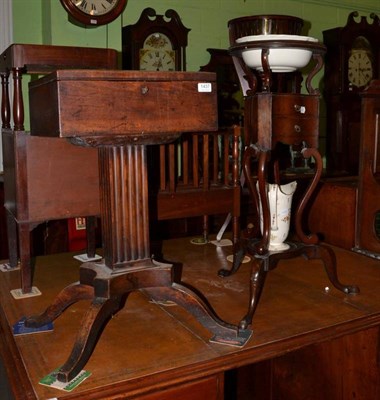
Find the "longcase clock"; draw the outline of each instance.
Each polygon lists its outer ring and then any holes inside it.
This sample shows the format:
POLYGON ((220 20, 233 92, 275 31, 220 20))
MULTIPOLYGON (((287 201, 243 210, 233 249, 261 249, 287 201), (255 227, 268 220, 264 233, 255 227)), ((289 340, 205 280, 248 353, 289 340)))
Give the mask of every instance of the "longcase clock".
POLYGON ((143 70, 152 71, 180 71, 186 69, 186 52, 188 33, 191 30, 184 26, 177 12, 171 9, 167 10, 165 15, 157 15, 154 9, 150 8, 145 8, 136 24, 126 26, 122 28, 122 49, 123 69, 143 70))
POLYGON ((348 18, 346 26, 330 29, 323 32, 324 43, 327 49, 325 60, 325 89, 324 93, 326 104, 327 130, 327 166, 328 172, 337 175, 357 175, 359 164, 360 130, 361 112, 361 99, 359 94, 368 86, 371 80, 380 78, 380 21, 378 16, 374 14, 369 15, 373 22, 368 22, 366 17, 358 17, 358 12, 352 12, 348 18))

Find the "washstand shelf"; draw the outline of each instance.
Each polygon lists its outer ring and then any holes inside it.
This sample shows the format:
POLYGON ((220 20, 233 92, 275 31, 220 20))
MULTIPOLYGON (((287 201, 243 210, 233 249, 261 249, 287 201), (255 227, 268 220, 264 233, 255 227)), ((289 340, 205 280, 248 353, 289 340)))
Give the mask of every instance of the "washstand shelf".
POLYGON ((80 265, 80 282, 64 288, 44 313, 28 318, 25 324, 31 327, 44 325, 58 317, 70 304, 83 299, 93 300, 84 318, 71 354, 66 362, 58 371, 57 380, 68 382, 77 375, 88 361, 104 323, 123 306, 125 299, 132 291, 143 290, 157 302, 170 300, 183 307, 214 335, 210 341, 228 345, 243 346, 251 335, 251 331, 225 322, 218 317, 207 303, 189 287, 174 281, 172 265, 151 260, 149 236, 148 210, 148 186, 146 158, 146 146, 170 142, 179 137, 182 132, 212 131, 217 129, 217 119, 215 73, 119 71, 59 70, 30 84, 31 130, 33 135, 65 137, 76 145, 97 147, 99 159, 100 202, 104 258, 102 262, 90 262, 80 265))
MULTIPOLYGON (((319 121, 319 90, 312 87, 312 78, 323 68, 324 45, 310 40, 255 40, 238 43, 233 33, 243 31, 236 28, 239 20, 234 20, 230 27, 230 51, 244 96, 245 144, 242 166, 244 175, 254 206, 257 221, 249 236, 241 238, 234 251, 234 260, 231 270, 221 269, 218 274, 223 277, 230 276, 238 270, 246 252, 253 257, 250 287, 251 292, 248 310, 239 325, 241 329, 247 329, 251 324, 264 284, 267 272, 274 269, 280 260, 303 256, 309 259, 318 259, 322 260, 329 279, 337 289, 347 294, 359 293, 359 287, 342 284, 338 278, 335 254, 331 248, 320 243, 317 234, 304 232, 303 214, 320 178, 323 166, 322 160, 318 149, 319 121), (278 143, 291 146, 296 145, 304 146, 301 152, 303 159, 313 158, 315 162, 315 172, 296 209, 294 218, 297 241, 287 242, 289 249, 281 251, 269 251, 270 221, 270 213, 266 190, 268 164, 273 163, 273 175, 275 183, 280 184, 279 162, 274 151, 278 143), (308 94, 292 93, 275 93, 271 91, 273 68, 269 61, 269 53, 275 49, 299 49, 309 52, 314 65, 310 70, 305 83, 308 94), (261 65, 255 65, 253 69, 243 61, 243 53, 259 49, 261 52, 261 65), (260 201, 263 214, 263 229, 261 234, 259 225, 260 201), (254 160, 257 164, 256 179, 250 168, 254 160), (259 197, 255 184, 258 183, 259 197), (261 90, 258 90, 260 78, 261 90)), ((296 64, 288 70, 293 71, 299 68, 296 64)))

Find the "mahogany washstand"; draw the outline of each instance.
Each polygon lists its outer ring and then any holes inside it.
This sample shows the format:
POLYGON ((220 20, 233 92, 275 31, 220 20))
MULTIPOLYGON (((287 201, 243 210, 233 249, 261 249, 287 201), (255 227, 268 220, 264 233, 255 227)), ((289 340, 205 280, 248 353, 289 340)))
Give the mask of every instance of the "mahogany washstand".
POLYGON ((280 260, 303 256, 307 259, 318 259, 322 260, 329 279, 336 288, 348 294, 360 293, 357 286, 343 285, 338 278, 335 253, 331 248, 320 243, 317 234, 304 232, 303 214, 320 178, 323 167, 322 159, 318 149, 319 121, 319 90, 312 88, 312 80, 323 66, 324 46, 318 42, 307 40, 300 40, 293 35, 282 41, 278 36, 273 39, 254 40, 252 29, 255 17, 243 17, 229 21, 230 51, 244 96, 245 133, 245 149, 242 163, 244 175, 254 207, 257 221, 249 237, 241 239, 234 252, 234 261, 231 270, 221 269, 218 274, 223 277, 230 276, 238 270, 246 252, 253 257, 251 280, 251 294, 247 313, 238 324, 242 330, 250 326, 264 285, 267 272, 275 268, 280 260), (276 146, 279 144, 303 146, 301 154, 304 159, 312 157, 315 161, 315 173, 299 202, 294 217, 297 242, 286 241, 290 248, 282 251, 269 251, 270 229, 270 213, 266 189, 269 163, 273 165, 273 178, 275 183, 280 184, 279 158, 276 146), (300 49, 310 51, 314 64, 306 78, 307 95, 296 92, 282 93, 273 93, 272 88, 273 73, 269 56, 272 49, 300 49), (261 67, 258 72, 243 61, 243 51, 257 50, 261 51, 261 67), (259 220, 260 206, 262 210, 263 228, 261 234, 259 220), (254 161, 257 165, 257 174, 252 174, 251 167, 254 161), (247 36, 248 41, 236 42, 238 38, 247 36))

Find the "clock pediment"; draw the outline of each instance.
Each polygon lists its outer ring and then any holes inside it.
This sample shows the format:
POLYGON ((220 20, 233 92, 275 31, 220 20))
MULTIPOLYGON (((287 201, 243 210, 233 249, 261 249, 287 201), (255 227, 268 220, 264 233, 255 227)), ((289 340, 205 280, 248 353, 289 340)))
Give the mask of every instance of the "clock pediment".
MULTIPOLYGON (((354 85, 348 74, 352 75, 352 57, 352 53, 358 51, 366 52, 371 64, 371 79, 375 79, 379 77, 380 51, 380 20, 378 16, 372 13, 369 18, 371 22, 364 16, 359 17, 358 12, 351 12, 344 27, 339 27, 323 31, 324 43, 327 49, 325 60, 325 92, 330 93, 345 93, 354 91, 364 86, 364 83, 359 85, 354 85)), ((359 81, 367 83, 367 80, 363 78, 359 81)), ((357 68, 365 68, 361 66, 357 68)))
POLYGON ((186 65, 185 50, 188 43, 188 34, 190 29, 185 27, 182 22, 180 17, 176 11, 172 9, 167 10, 164 15, 160 15, 152 8, 145 8, 135 24, 129 25, 122 28, 122 42, 123 64, 123 69, 139 69, 140 65, 140 54, 146 44, 146 40, 154 34, 160 34, 166 37, 170 42, 170 47, 175 53, 174 57, 176 70, 184 70, 186 65))

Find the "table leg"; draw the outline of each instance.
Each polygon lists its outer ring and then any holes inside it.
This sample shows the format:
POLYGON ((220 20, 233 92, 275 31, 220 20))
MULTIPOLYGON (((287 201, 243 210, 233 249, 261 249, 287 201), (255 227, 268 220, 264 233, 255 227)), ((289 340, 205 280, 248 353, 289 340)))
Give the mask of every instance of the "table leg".
MULTIPOLYGON (((255 250, 255 254, 262 255, 268 252, 270 228, 270 214, 266 188, 266 169, 270 152, 259 149, 256 145, 250 145, 245 149, 242 163, 245 180, 247 183, 249 191, 255 211, 256 222, 254 228, 253 234, 255 250), (252 160, 258 161, 257 180, 253 177, 251 169, 252 160), (263 227, 261 237, 258 241, 260 234, 260 203, 261 205, 263 220, 263 227), (256 186, 256 182, 258 182, 258 192, 256 186)), ((221 269, 218 273, 219 276, 224 277, 230 276, 238 270, 248 250, 248 240, 241 238, 239 243, 236 243, 234 250, 234 258, 231 270, 221 269)))
MULTIPOLYGON (((330 248, 324 245, 308 245, 299 242, 289 243, 290 249, 280 252, 269 252, 263 256, 255 255, 253 263, 251 275, 250 300, 247 313, 239 323, 240 329, 245 329, 252 324, 252 320, 258 304, 264 285, 267 272, 276 268, 279 261, 303 256, 308 259, 318 259, 322 261, 329 280, 337 289, 347 294, 354 295, 360 292, 359 287, 355 285, 346 285, 340 282, 338 276, 336 259, 334 251, 330 248)), ((252 243, 247 247, 251 249, 250 254, 254 252, 254 246, 252 243)))
POLYGON ((242 329, 247 329, 252 323, 253 316, 257 307, 265 281, 268 269, 266 266, 266 262, 268 262, 267 257, 256 257, 253 262, 250 281, 250 301, 247 313, 239 323, 239 327, 242 329))
POLYGON ((336 257, 334 252, 331 248, 324 245, 319 245, 315 246, 305 246, 303 253, 308 259, 321 259, 324 265, 327 274, 330 281, 334 287, 343 292, 347 294, 356 294, 360 293, 359 287, 355 285, 346 285, 342 284, 339 280, 336 265, 337 267, 336 257))
POLYGON ((50 322, 57 317, 71 304, 79 300, 91 297, 92 303, 81 326, 69 358, 58 372, 57 379, 66 383, 78 374, 87 362, 92 352, 104 326, 113 313, 118 312, 131 291, 144 290, 155 300, 172 300, 192 314, 204 327, 214 334, 210 341, 242 347, 251 336, 251 330, 238 328, 221 320, 207 303, 191 289, 173 281, 172 265, 154 262, 150 258, 147 176, 146 165, 146 147, 141 145, 128 145, 124 146, 99 146, 99 166, 101 194, 101 216, 103 239, 104 263, 84 263, 80 269, 80 283, 66 287, 41 316, 27 318, 25 325, 37 327, 50 322))
POLYGON ((339 290, 349 294, 359 294, 359 288, 354 285, 343 285, 338 278, 336 260, 333 250, 326 246, 318 245, 318 236, 314 234, 304 234, 302 220, 304 211, 308 202, 318 183, 322 172, 322 160, 317 148, 306 148, 302 150, 302 154, 305 159, 313 157, 316 163, 315 173, 296 210, 295 214, 296 232, 301 242, 287 243, 291 246, 288 250, 277 252, 268 251, 269 233, 270 229, 269 220, 269 207, 266 194, 266 169, 268 158, 268 152, 263 151, 252 145, 245 150, 243 162, 245 177, 253 203, 256 207, 259 222, 259 209, 263 209, 263 232, 261 238, 255 237, 251 239, 243 239, 235 246, 233 266, 229 271, 223 269, 218 272, 219 276, 224 277, 230 276, 238 270, 246 253, 250 254, 254 258, 251 275, 250 300, 247 312, 239 324, 240 329, 245 329, 252 324, 252 320, 264 285, 267 272, 276 267, 279 260, 298 257, 303 255, 310 259, 320 259, 323 263, 330 282, 339 290), (258 161, 258 170, 257 177, 259 196, 257 192, 256 181, 253 177, 250 166, 253 160, 258 161))
POLYGON ((7 226, 8 244, 9 260, 9 264, 11 268, 16 268, 18 264, 18 255, 17 248, 18 250, 17 229, 17 224, 15 218, 12 213, 10 213, 7 209, 6 212, 7 226))
POLYGON ((315 173, 308 187, 299 203, 297 208, 295 212, 295 227, 296 233, 299 239, 302 243, 309 244, 316 244, 320 241, 318 237, 315 233, 306 234, 303 229, 303 224, 302 222, 304 214, 304 211, 310 199, 316 188, 321 176, 323 168, 323 164, 321 156, 318 150, 314 148, 304 148, 302 151, 302 156, 306 159, 313 157, 316 164, 315 169, 315 173))

